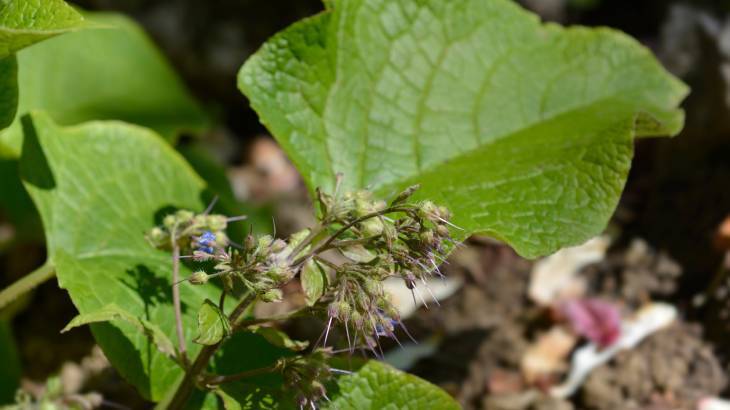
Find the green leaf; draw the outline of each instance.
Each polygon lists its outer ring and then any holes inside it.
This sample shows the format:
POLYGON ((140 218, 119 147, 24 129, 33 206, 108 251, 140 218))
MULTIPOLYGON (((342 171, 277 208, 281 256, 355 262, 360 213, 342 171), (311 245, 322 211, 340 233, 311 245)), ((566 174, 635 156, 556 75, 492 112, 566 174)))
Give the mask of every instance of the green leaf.
MULTIPOLYGON (((205 185, 178 154, 155 133, 142 128, 117 122, 95 122, 68 128, 59 127, 45 114, 35 113, 23 119, 24 139, 20 168, 24 184, 40 213, 45 231, 50 262, 55 266, 60 286, 67 290, 80 314, 91 314, 110 304, 115 304, 132 316, 156 324, 165 335, 174 335, 174 319, 171 297, 171 257, 169 253, 152 249, 144 240, 144 233, 174 207, 202 211, 206 205, 201 199, 205 185)), ((122 322, 113 324, 92 324, 92 332, 114 367, 146 397, 159 400, 183 372, 174 362, 156 350, 149 340, 130 324, 122 322)), ((198 308, 206 298, 215 299, 219 292, 212 286, 180 285, 184 329, 196 329, 198 308)), ((189 354, 195 355, 200 346, 190 343, 194 332, 187 331, 189 354)), ((187 277, 191 270, 183 266, 180 277, 187 277)))
POLYGON ((181 132, 200 132, 208 126, 207 116, 192 97, 168 62, 141 28, 129 18, 113 13, 87 13, 86 17, 98 27, 64 35, 23 50, 17 54, 19 68, 18 81, 20 90, 18 113, 12 126, 0 135, 0 143, 12 147, 16 153, 20 150, 22 130, 19 117, 33 110, 45 110, 58 124, 71 125, 93 120, 113 119, 150 127, 171 142, 181 132))
POLYGON ((371 410, 390 409, 435 409, 444 410, 461 408, 455 400, 441 389, 415 376, 407 374, 380 362, 371 361, 359 370, 351 375, 342 377, 338 382, 339 391, 337 395, 325 408, 332 409, 371 410))
POLYGON ((301 284, 305 297, 308 306, 312 306, 323 296, 327 282, 327 274, 319 263, 313 259, 309 259, 304 265, 301 272, 300 277, 301 284))
POLYGON ((257 326, 248 327, 248 330, 255 334, 262 336, 271 344, 278 347, 295 351, 301 351, 307 348, 310 342, 292 340, 287 334, 277 329, 271 327, 257 326))
POLYGON ((341 251, 343 255, 352 260, 359 263, 366 263, 370 262, 375 259, 377 255, 367 249, 363 245, 357 244, 342 249, 341 251))
POLYGON ((104 322, 116 320, 122 320, 132 325, 154 342, 160 352, 171 358, 175 358, 176 351, 173 344, 167 336, 161 331, 159 327, 145 319, 136 317, 115 304, 110 304, 90 313, 77 315, 60 333, 64 333, 76 327, 87 325, 93 323, 104 322))
POLYGON ((687 87, 664 70, 645 47, 624 34, 610 29, 564 28, 554 24, 541 24, 538 19, 509 0, 349 0, 330 3, 330 10, 295 24, 269 40, 239 71, 239 87, 303 175, 310 188, 318 186, 331 190, 338 172, 344 173, 344 189, 369 187, 382 196, 393 195, 409 185, 421 183, 417 198, 427 198, 450 207, 464 235, 478 231, 505 240, 524 256, 533 257, 584 241, 602 230, 614 210, 626 180, 633 153, 633 137, 674 134, 682 129, 683 113, 677 106, 687 93, 687 87))
POLYGON ((41 41, 75 29, 82 25, 84 21, 82 16, 62 0, 3 0, 0 4, 0 58, 6 57, 25 47, 41 41))
MULTIPOLYGON (((41 214, 47 241, 50 262, 55 266, 60 286, 67 290, 80 314, 93 314, 109 304, 115 304, 132 316, 153 323, 170 339, 176 333, 172 305, 171 254, 151 248, 144 238, 144 233, 157 224, 170 211, 177 208, 201 211, 207 206, 204 183, 192 170, 179 154, 154 133, 143 128, 118 122, 94 122, 72 127, 59 127, 45 113, 34 113, 23 118, 24 141, 20 166, 24 184, 41 214)), ((91 324, 91 331, 114 367, 146 397, 156 401, 170 396, 170 392, 182 378, 183 372, 172 360, 157 351, 148 339, 128 322, 91 324)), ((232 335, 211 367, 220 374, 229 374, 270 365, 277 358, 291 353, 273 346, 257 334, 241 333, 232 335)), ((207 299, 215 300, 221 292, 213 285, 197 286, 180 284, 185 336, 190 357, 195 357, 201 346, 191 343, 197 324, 197 308, 207 299)), ((183 264, 180 277, 188 277, 192 270, 183 264)), ((211 401, 208 395, 201 394, 202 406, 211 401)), ((268 384, 281 381, 264 379, 268 384)))
POLYGON ((208 299, 206 299, 198 311, 198 333, 193 342, 204 345, 215 345, 231 334, 231 327, 227 317, 220 309, 217 305, 208 299))

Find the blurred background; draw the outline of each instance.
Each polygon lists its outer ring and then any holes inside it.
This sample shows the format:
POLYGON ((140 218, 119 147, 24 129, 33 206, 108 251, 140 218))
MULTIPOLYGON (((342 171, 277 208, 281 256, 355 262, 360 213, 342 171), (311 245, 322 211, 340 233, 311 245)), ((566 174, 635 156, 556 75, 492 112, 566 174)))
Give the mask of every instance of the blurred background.
MULTIPOLYGON (((636 156, 624 196, 604 238, 536 265, 488 238, 474 237, 454 255, 446 269, 451 280, 437 309, 421 307, 406 321, 421 344, 393 350, 387 360, 449 390, 467 409, 694 409, 724 395, 730 397, 730 178, 730 1, 620 0, 522 0, 521 4, 548 21, 593 26, 608 26, 627 32, 652 50, 667 68, 691 86, 692 92, 683 104, 687 115, 685 130, 675 138, 636 141, 636 156), (568 280, 581 301, 599 301, 627 315, 655 302, 675 308, 679 317, 666 329, 594 369, 570 399, 550 397, 544 393, 570 373, 569 353, 578 347, 578 337, 562 330, 574 320, 533 291, 555 286, 556 277, 568 280)), ((178 147, 190 160, 211 161, 224 169, 237 200, 257 206, 257 213, 267 222, 272 214, 279 234, 285 235, 312 223, 307 193, 297 174, 236 87, 236 74, 242 63, 272 34, 323 9, 319 0, 80 0, 70 1, 87 10, 110 10, 124 13, 140 23, 176 69, 186 85, 214 119, 215 127, 201 138, 183 137, 178 147)), ((74 306, 54 281, 48 281, 3 315, 9 324, 1 328, 0 399, 11 399, 18 384, 30 391, 42 389, 49 377, 58 376, 63 389, 72 392, 100 392, 109 408, 121 403, 126 408, 149 407, 108 365, 86 329, 62 335, 58 332, 75 314, 74 306)), ((45 258, 42 237, 17 235, 24 227, 13 226, 0 212, 0 287, 4 287, 41 265, 45 258)), ((300 339, 316 339, 322 326, 296 321, 287 329, 300 339)), ((283 306, 264 306, 260 309, 287 309, 283 306)))

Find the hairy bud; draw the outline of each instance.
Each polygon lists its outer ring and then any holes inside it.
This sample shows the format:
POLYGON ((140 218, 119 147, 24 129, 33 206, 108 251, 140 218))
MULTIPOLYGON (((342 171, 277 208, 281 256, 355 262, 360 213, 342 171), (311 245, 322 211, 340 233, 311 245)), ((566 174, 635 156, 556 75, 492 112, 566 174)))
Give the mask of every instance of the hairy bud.
POLYGON ((194 285, 202 285, 207 283, 209 279, 209 275, 205 272, 201 270, 202 271, 197 271, 190 275, 188 279, 189 282, 194 285))

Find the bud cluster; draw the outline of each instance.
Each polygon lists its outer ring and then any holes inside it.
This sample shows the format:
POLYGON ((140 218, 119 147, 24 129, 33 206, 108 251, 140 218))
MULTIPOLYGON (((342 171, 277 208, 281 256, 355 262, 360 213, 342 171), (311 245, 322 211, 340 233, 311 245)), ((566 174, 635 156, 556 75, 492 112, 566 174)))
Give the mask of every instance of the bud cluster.
POLYGON ((316 408, 316 402, 323 398, 327 398, 324 383, 332 376, 332 371, 328 364, 328 360, 331 356, 331 351, 328 349, 315 349, 314 351, 306 355, 280 359, 277 365, 281 371, 284 381, 284 386, 287 392, 292 392, 296 402, 300 408, 316 408))
POLYGON ((401 323, 398 312, 383 289, 382 281, 390 277, 400 277, 415 296, 418 291, 416 287, 417 281, 427 284, 426 279, 434 273, 441 275, 437 267, 444 261, 448 248, 454 244, 448 228, 451 216, 448 210, 429 201, 406 203, 417 187, 411 187, 399 195, 390 204, 372 199, 369 192, 363 191, 345 195, 340 198, 318 192, 319 203, 323 221, 350 228, 340 235, 340 240, 332 242, 331 247, 338 249, 351 261, 332 268, 335 276, 327 310, 328 326, 324 334, 326 339, 333 319, 344 324, 349 342, 358 345, 363 342, 373 353, 378 345, 377 338, 381 336, 395 337, 395 326, 401 323), (350 326, 354 327, 354 340, 350 341, 350 326))
POLYGON ((229 275, 242 281, 245 286, 255 292, 261 300, 268 302, 281 301, 282 293, 279 288, 291 280, 296 275, 297 271, 290 261, 290 257, 294 249, 309 232, 307 229, 291 236, 288 242, 281 239, 276 239, 267 234, 256 239, 253 235, 248 235, 241 249, 230 249, 224 252, 219 252, 215 258, 217 275, 224 274, 229 275))
POLYGON ((222 248, 228 245, 228 239, 225 233, 228 223, 228 218, 222 215, 205 213, 197 214, 187 210, 180 210, 164 217, 162 225, 152 228, 146 235, 146 239, 152 246, 162 249, 168 249, 175 243, 182 251, 189 250, 201 253, 201 257, 205 254, 213 254, 216 249, 222 248))
POLYGON ((162 226, 153 228, 146 237, 153 246, 191 253, 180 256, 198 262, 209 262, 207 270, 195 271, 187 280, 191 285, 204 285, 212 278, 220 276, 224 284, 221 306, 226 292, 230 292, 234 281, 240 282, 261 301, 273 302, 282 300, 281 287, 302 271, 303 267, 315 265, 321 267, 319 280, 302 281, 306 293, 313 312, 326 312, 327 327, 323 333, 325 348, 316 349, 307 355, 281 359, 277 364, 290 391, 294 391, 300 407, 315 407, 315 402, 326 395, 323 383, 332 373, 326 362, 331 352, 326 348, 329 332, 334 322, 344 325, 350 349, 365 347, 377 355, 382 355, 378 338, 385 337, 395 338, 396 326, 403 326, 397 310, 384 289, 383 281, 393 277, 402 279, 411 292, 423 300, 415 284, 421 282, 427 286, 427 279, 434 274, 441 276, 438 267, 443 261, 449 248, 456 244, 450 236, 451 215, 448 209, 428 201, 413 202, 409 201, 417 186, 405 190, 389 203, 374 199, 369 191, 360 191, 339 195, 336 191, 333 196, 317 190, 317 204, 320 212, 318 226, 292 235, 286 240, 266 235, 256 237, 249 233, 241 245, 230 242, 225 232, 228 222, 239 218, 179 211, 164 218, 162 226), (345 258, 332 258, 323 253, 333 249, 345 258))

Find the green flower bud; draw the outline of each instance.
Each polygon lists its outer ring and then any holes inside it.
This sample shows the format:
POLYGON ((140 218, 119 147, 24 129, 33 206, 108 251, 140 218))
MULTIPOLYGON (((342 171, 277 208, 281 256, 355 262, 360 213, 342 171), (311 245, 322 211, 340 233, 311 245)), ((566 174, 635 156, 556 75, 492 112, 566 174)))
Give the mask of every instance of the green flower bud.
POLYGON ((191 284, 195 285, 199 285, 206 284, 209 279, 209 276, 206 272, 202 271, 197 271, 190 275, 190 276, 188 280, 191 284))
POLYGON ((365 237, 376 236, 382 234, 384 229, 383 222, 378 218, 372 218, 361 222, 360 227, 365 237))
POLYGON ((194 213, 190 211, 186 210, 178 210, 175 215, 176 218, 179 223, 187 222, 193 219, 194 215, 194 213))
POLYGON ((406 200, 411 196, 412 196, 415 191, 420 188, 420 185, 416 184, 411 186, 407 188, 398 195, 392 202, 392 204, 396 204, 402 202, 406 200))
POLYGON ((423 201, 420 205, 419 213, 421 217, 427 219, 432 222, 436 223, 440 221, 438 215, 438 208, 433 202, 429 201, 423 201))
POLYGON ((441 237, 448 237, 450 234, 449 229, 444 225, 438 225, 436 228, 436 230, 437 234, 441 237))
POLYGON ((378 295, 382 293, 382 285, 380 281, 372 279, 366 279, 364 282, 364 288, 367 293, 371 295, 378 295))
POLYGON ((274 253, 278 253, 282 251, 287 248, 287 243, 284 241, 280 239, 275 239, 271 245, 271 251, 274 253))
POLYGON ((356 310, 353 310, 350 316, 351 319, 356 328, 361 328, 364 324, 362 315, 356 310))
POLYGON ((215 233, 214 231, 215 239, 215 243, 217 247, 222 248, 223 248, 229 245, 229 240, 227 236, 224 232, 220 231, 216 231, 215 233))
POLYGON ((264 302, 278 302, 282 300, 283 296, 283 292, 279 289, 271 289, 261 294, 260 299, 264 302))
POLYGON ((419 238, 422 243, 427 246, 432 246, 436 244, 436 237, 434 233, 434 231, 429 229, 429 230, 422 231, 419 235, 419 238))
POLYGON ((155 227, 150 230, 146 236, 147 241, 153 246, 158 247, 164 245, 168 239, 168 234, 162 229, 158 227, 155 227))
POLYGON ((447 208, 443 206, 439 206, 438 208, 438 212, 439 216, 443 219, 448 220, 451 218, 451 213, 448 208, 447 208))
POLYGON ((382 233, 385 239, 390 243, 395 242, 398 236, 398 233, 395 227, 390 223, 387 222, 383 224, 383 231, 382 233))
POLYGON ((256 241, 255 237, 251 234, 249 234, 248 236, 247 234, 244 244, 244 246, 247 251, 253 250, 256 245, 256 241))
POLYGON ((259 252, 264 251, 268 251, 273 241, 273 238, 269 235, 263 235, 265 236, 261 236, 258 240, 257 247, 257 251, 259 252))
POLYGON ((163 220, 163 224, 166 228, 171 229, 175 224, 177 220, 175 216, 173 215, 166 215, 163 220))
POLYGON ((227 225, 227 219, 225 216, 216 214, 214 215, 208 215, 206 223, 208 227, 211 231, 222 231, 226 229, 227 225))
POLYGON ((342 301, 338 304, 338 308, 339 312, 341 318, 348 318, 352 312, 352 308, 347 302, 343 301, 342 301))

